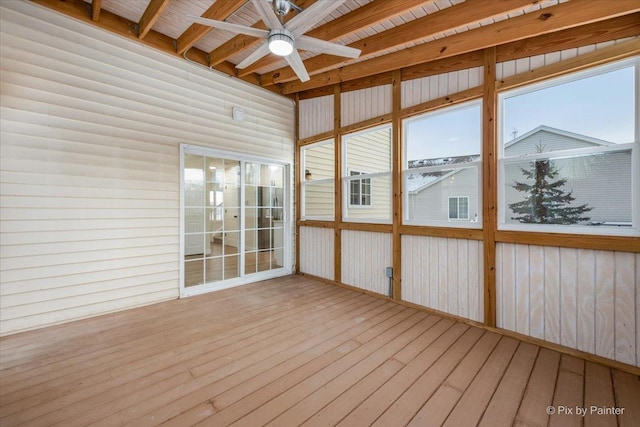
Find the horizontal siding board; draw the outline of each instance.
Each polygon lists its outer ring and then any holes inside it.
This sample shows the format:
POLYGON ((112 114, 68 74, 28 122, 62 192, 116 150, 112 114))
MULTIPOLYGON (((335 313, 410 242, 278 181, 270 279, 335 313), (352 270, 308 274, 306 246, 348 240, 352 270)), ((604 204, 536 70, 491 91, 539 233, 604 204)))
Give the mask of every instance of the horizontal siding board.
POLYGON ((97 270, 99 269, 67 275, 63 275, 47 277, 46 280, 36 280, 28 279, 3 283, 1 290, 0 296, 4 296, 25 293, 36 293, 42 291, 55 291, 60 288, 72 288, 81 286, 92 285, 95 283, 115 281, 126 283, 127 280, 135 278, 155 275, 165 273, 173 273, 177 278, 178 272, 174 262, 165 262, 167 261, 153 264, 134 264, 128 267, 121 267, 117 269, 97 270))
POLYGON ((5 335, 13 332, 17 330, 27 330, 42 327, 42 325, 53 325, 69 321, 69 319, 81 319, 95 316, 97 311, 103 314, 174 299, 178 297, 178 289, 172 286, 171 289, 159 290, 155 289, 151 292, 128 297, 105 301, 101 301, 95 304, 81 305, 68 309, 42 313, 35 315, 5 320, 4 319, 0 327, 0 334, 5 335))
POLYGON ((179 296, 180 144, 196 145, 289 162, 293 161, 294 103, 286 98, 155 51, 27 2, 3 2, 0 6, 0 29, 2 69, 0 180, 0 254, 3 260, 1 268, 0 334, 5 334, 156 302, 179 296), (238 105, 245 110, 246 120, 241 123, 232 121, 231 108, 238 105))

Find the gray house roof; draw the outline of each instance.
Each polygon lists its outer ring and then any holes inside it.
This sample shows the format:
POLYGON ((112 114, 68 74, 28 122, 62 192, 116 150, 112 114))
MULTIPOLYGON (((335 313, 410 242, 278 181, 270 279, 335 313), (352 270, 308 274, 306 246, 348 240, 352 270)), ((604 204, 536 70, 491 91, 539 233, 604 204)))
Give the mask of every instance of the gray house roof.
POLYGON ((613 143, 603 140, 572 132, 548 126, 544 125, 540 125, 509 142, 504 145, 505 149, 517 144, 526 139, 539 132, 544 131, 566 137, 585 142, 590 144, 602 146, 608 146, 613 144, 613 143))

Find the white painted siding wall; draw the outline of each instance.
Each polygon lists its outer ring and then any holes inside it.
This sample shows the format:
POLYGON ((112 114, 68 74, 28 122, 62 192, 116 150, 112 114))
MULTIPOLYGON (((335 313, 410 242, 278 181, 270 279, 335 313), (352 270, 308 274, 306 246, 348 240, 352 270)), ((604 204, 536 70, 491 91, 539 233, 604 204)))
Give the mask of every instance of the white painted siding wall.
POLYGON ((342 276, 342 282, 362 289, 389 296, 389 280, 386 276, 386 267, 392 266, 392 236, 388 233, 343 230, 341 239, 342 245, 342 256, 341 260, 342 276))
POLYGON ((509 244, 497 244, 497 325, 503 328, 636 366, 640 366, 640 345, 638 339, 640 312, 640 254, 593 250, 509 244))
POLYGON ((334 246, 334 228, 304 227, 300 227, 300 272, 331 280, 334 280, 334 257, 335 253, 334 246))
POLYGON ((237 80, 225 77, 55 13, 26 1, 0 3, 1 80, 1 201, 0 334, 5 334, 175 298, 179 289, 179 143, 185 143, 293 161, 293 102, 237 80), (245 108, 247 120, 240 125, 231 121, 231 107, 237 105, 245 108))
POLYGON ((303 139, 334 130, 334 95, 320 97, 299 101, 299 138, 303 139))
POLYGON ((483 241, 422 236, 402 235, 402 300, 480 322, 484 322, 483 295, 483 241))
POLYGON ((354 91, 346 92, 341 94, 341 122, 342 126, 346 126, 364 121, 368 119, 391 113, 392 109, 392 85, 383 85, 354 91))
POLYGON ((401 87, 401 107, 405 108, 416 105, 442 97, 469 89, 483 84, 483 67, 475 67, 473 68, 435 75, 411 80, 403 81, 401 87))

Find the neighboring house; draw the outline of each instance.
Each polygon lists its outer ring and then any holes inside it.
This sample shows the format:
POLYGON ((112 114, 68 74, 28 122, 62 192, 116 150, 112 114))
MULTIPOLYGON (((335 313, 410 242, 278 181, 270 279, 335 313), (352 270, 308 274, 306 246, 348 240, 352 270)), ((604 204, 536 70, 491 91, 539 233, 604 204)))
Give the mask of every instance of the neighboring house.
MULTIPOLYGON (((477 222, 480 214, 481 202, 479 198, 478 185, 480 181, 479 165, 474 165, 467 168, 415 174, 409 174, 405 182, 408 197, 407 216, 408 221, 427 221, 477 222)), ((480 155, 452 157, 440 159, 427 159, 410 162, 409 169, 420 167, 446 165, 450 165, 454 168, 460 167, 464 163, 479 160, 480 155)))
MULTIPOLYGON (((553 160, 560 173, 557 179, 568 178, 563 190, 570 191, 575 198, 573 205, 586 204, 593 209, 586 214, 594 225, 604 223, 615 225, 631 224, 631 151, 622 151, 603 154, 553 160)), ((425 173, 406 180, 409 210, 413 215, 407 219, 417 221, 473 221, 481 208, 476 185, 478 172, 476 168, 454 170, 444 173, 425 173)), ((613 143, 563 130, 542 125, 505 144, 504 153, 505 158, 534 154, 540 151, 545 152, 609 146, 613 143)), ((504 173, 504 207, 521 200, 526 196, 514 189, 515 182, 525 180, 520 168, 529 168, 531 161, 524 159, 520 162, 507 164, 504 173)), ((464 162, 474 160, 479 156, 458 158, 418 160, 411 163, 409 169, 436 164, 449 164, 459 167, 464 162)), ((516 223, 511 218, 514 214, 506 207, 505 222, 516 223)))

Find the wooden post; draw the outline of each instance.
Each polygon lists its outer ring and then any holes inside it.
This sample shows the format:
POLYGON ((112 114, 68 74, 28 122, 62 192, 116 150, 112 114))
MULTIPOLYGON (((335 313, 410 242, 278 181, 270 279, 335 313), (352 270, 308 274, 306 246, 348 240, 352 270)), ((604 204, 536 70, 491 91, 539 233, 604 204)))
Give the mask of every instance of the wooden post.
POLYGON ((299 111, 300 103, 299 93, 295 95, 295 126, 294 137, 296 142, 295 149, 293 170, 294 178, 295 200, 295 273, 300 274, 300 227, 299 223, 301 219, 301 204, 302 200, 301 195, 301 175, 300 170, 302 166, 301 163, 301 146, 299 143, 299 133, 300 115, 299 111))
POLYGON ((482 154, 483 176, 483 250, 484 266, 483 270, 484 296, 484 324, 491 327, 496 327, 496 314, 495 310, 496 304, 496 244, 495 237, 497 225, 497 174, 498 168, 496 138, 497 131, 496 114, 497 110, 496 79, 496 47, 486 48, 483 57, 484 68, 483 99, 483 137, 482 154))
POLYGON ((392 295, 393 299, 400 300, 402 292, 401 285, 401 239, 400 230, 403 216, 402 207, 402 134, 400 117, 401 103, 401 70, 395 70, 392 74, 392 181, 393 189, 392 248, 393 284, 392 295))
POLYGON ((335 196, 334 203, 334 277, 335 283, 341 283, 341 236, 342 210, 342 152, 342 143, 341 138, 342 134, 341 127, 341 91, 338 83, 334 87, 334 150, 335 154, 334 173, 335 178, 334 191, 335 196))

